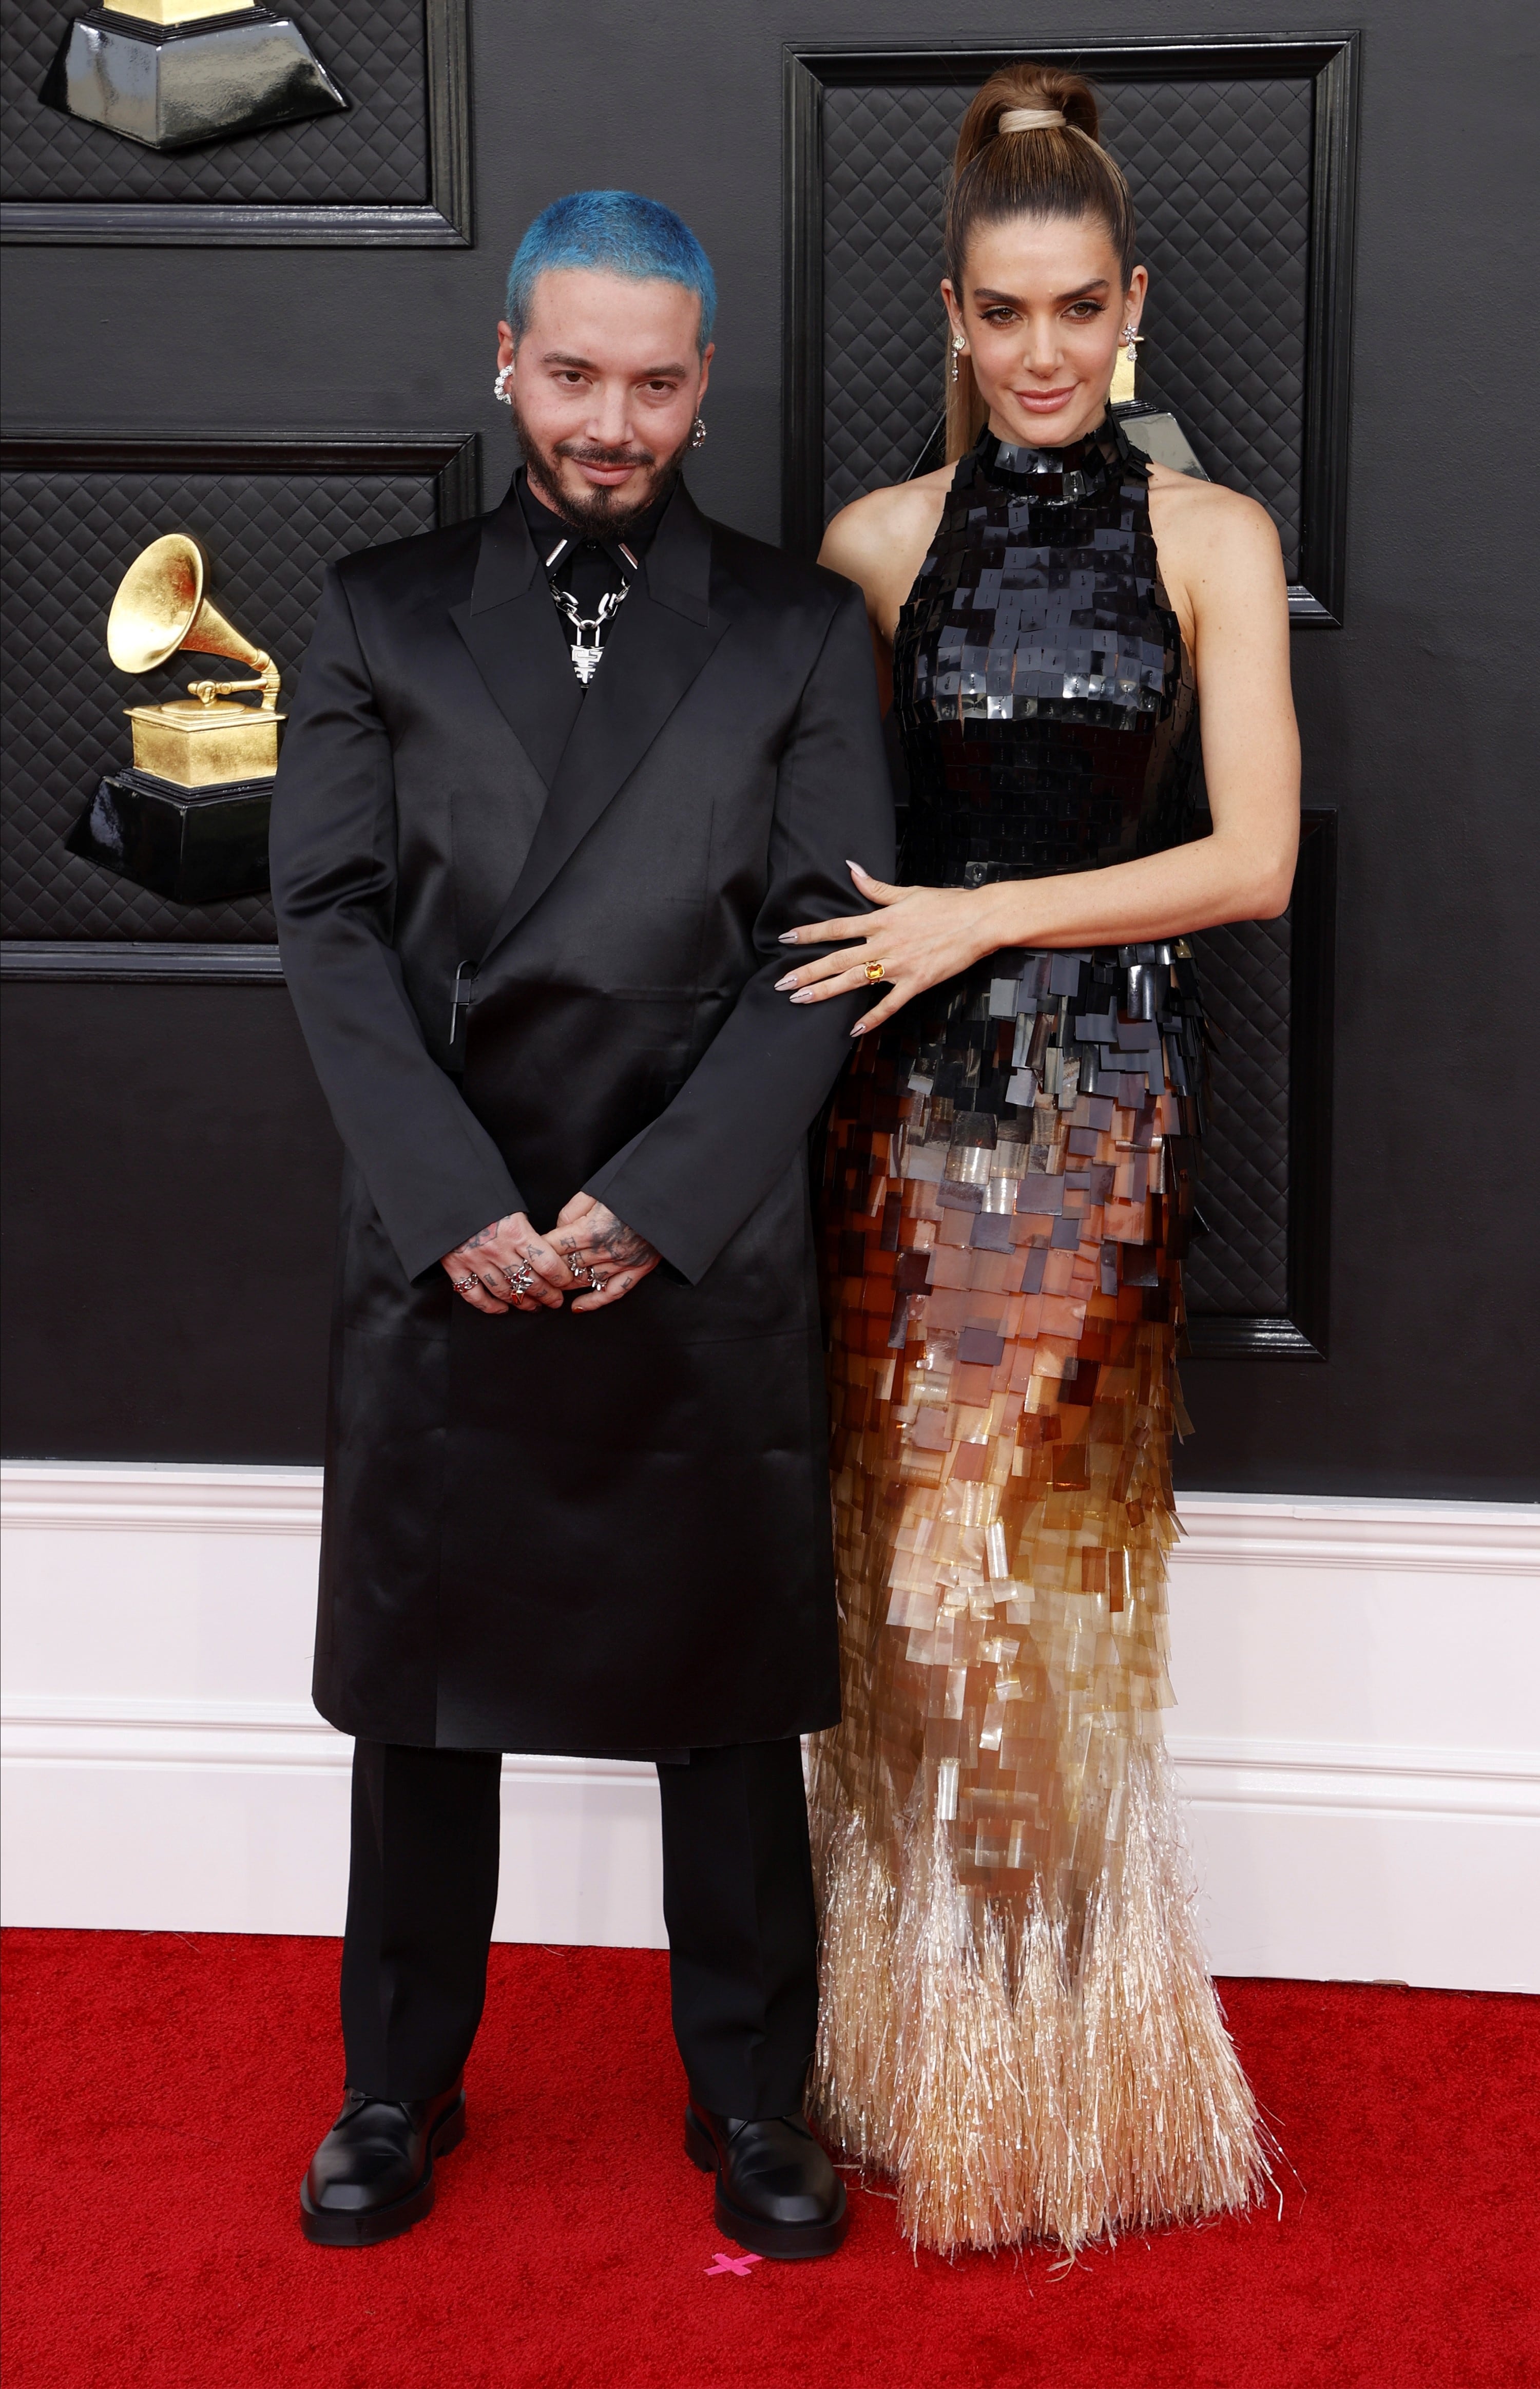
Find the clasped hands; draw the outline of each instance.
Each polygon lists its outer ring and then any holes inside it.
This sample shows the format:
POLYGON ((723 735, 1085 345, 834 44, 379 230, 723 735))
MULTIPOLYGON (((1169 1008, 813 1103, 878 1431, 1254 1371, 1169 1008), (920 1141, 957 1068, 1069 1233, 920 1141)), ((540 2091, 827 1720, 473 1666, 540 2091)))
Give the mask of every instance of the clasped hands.
POLYGON ((659 1252, 589 1194, 578 1194, 566 1204, 549 1235, 540 1234, 524 1213, 509 1215, 482 1230, 441 1258, 441 1265, 463 1300, 491 1316, 510 1310, 560 1309, 565 1295, 575 1294, 572 1309, 581 1313, 613 1306, 657 1266, 659 1252))

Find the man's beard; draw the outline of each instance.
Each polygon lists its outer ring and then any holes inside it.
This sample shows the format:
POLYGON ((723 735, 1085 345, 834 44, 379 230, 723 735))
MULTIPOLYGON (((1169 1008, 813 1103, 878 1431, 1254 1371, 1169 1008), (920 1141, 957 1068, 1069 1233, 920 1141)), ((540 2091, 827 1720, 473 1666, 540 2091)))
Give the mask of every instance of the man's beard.
POLYGON ((579 534, 591 538, 616 538, 654 506, 677 479, 688 444, 688 437, 660 463, 653 452, 635 446, 607 447, 581 440, 558 441, 551 450, 542 450, 515 406, 514 424, 531 486, 543 502, 579 534), (641 497, 592 485, 583 497, 574 497, 561 483, 558 460, 562 458, 607 466, 629 465, 650 469, 641 497))

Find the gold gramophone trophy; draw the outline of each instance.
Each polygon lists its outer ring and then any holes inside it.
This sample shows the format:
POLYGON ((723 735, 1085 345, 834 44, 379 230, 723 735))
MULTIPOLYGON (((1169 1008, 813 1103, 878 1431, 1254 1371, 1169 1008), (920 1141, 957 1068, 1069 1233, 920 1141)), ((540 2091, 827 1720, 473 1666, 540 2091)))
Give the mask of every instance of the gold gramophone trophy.
POLYGON ((258 678, 190 681, 186 697, 125 708, 133 728, 133 766, 105 775, 91 804, 66 842, 69 850, 177 902, 204 903, 260 893, 268 887, 267 840, 272 785, 277 764, 279 672, 269 655, 248 640, 204 594, 208 560, 196 539, 173 532, 155 541, 135 559, 119 586, 108 621, 107 645, 113 664, 127 673, 148 673, 182 651, 219 656, 248 666, 258 678), (248 689, 261 692, 255 705, 231 700, 248 689))

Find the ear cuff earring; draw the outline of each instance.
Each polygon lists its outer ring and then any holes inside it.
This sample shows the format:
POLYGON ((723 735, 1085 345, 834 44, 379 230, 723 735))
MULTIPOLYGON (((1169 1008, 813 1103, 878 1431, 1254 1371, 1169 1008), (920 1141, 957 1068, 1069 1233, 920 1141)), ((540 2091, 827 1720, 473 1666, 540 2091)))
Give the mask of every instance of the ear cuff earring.
POLYGON ((511 407, 513 402, 506 387, 507 378, 512 375, 515 369, 515 364, 511 362, 507 365, 501 367, 495 377, 493 387, 494 399, 511 407))
POLYGON ((705 444, 707 435, 707 429, 701 415, 697 415, 694 420, 690 435, 689 445, 694 450, 697 450, 705 444))

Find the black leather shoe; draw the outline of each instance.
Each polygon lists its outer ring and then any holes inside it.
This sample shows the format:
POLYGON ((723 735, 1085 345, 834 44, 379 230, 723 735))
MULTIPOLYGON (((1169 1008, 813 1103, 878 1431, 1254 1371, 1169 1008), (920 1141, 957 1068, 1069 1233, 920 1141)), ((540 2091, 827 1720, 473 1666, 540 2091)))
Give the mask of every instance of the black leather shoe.
POLYGON ((458 2080, 450 2089, 429 2100, 386 2101, 349 2088, 339 2117, 318 2149, 300 2189, 300 2227, 308 2240, 326 2246, 369 2246, 403 2232, 430 2211, 435 2196, 433 2161, 460 2144, 465 2133, 465 2093, 458 2080))
POLYGON ((795 2260, 826 2255, 840 2247, 848 2227, 846 2193, 828 2156, 799 2114, 750 2122, 719 2115, 691 2104, 686 2111, 685 2151, 698 2168, 716 2174, 715 2215, 719 2229, 750 2252, 770 2258, 795 2260))

